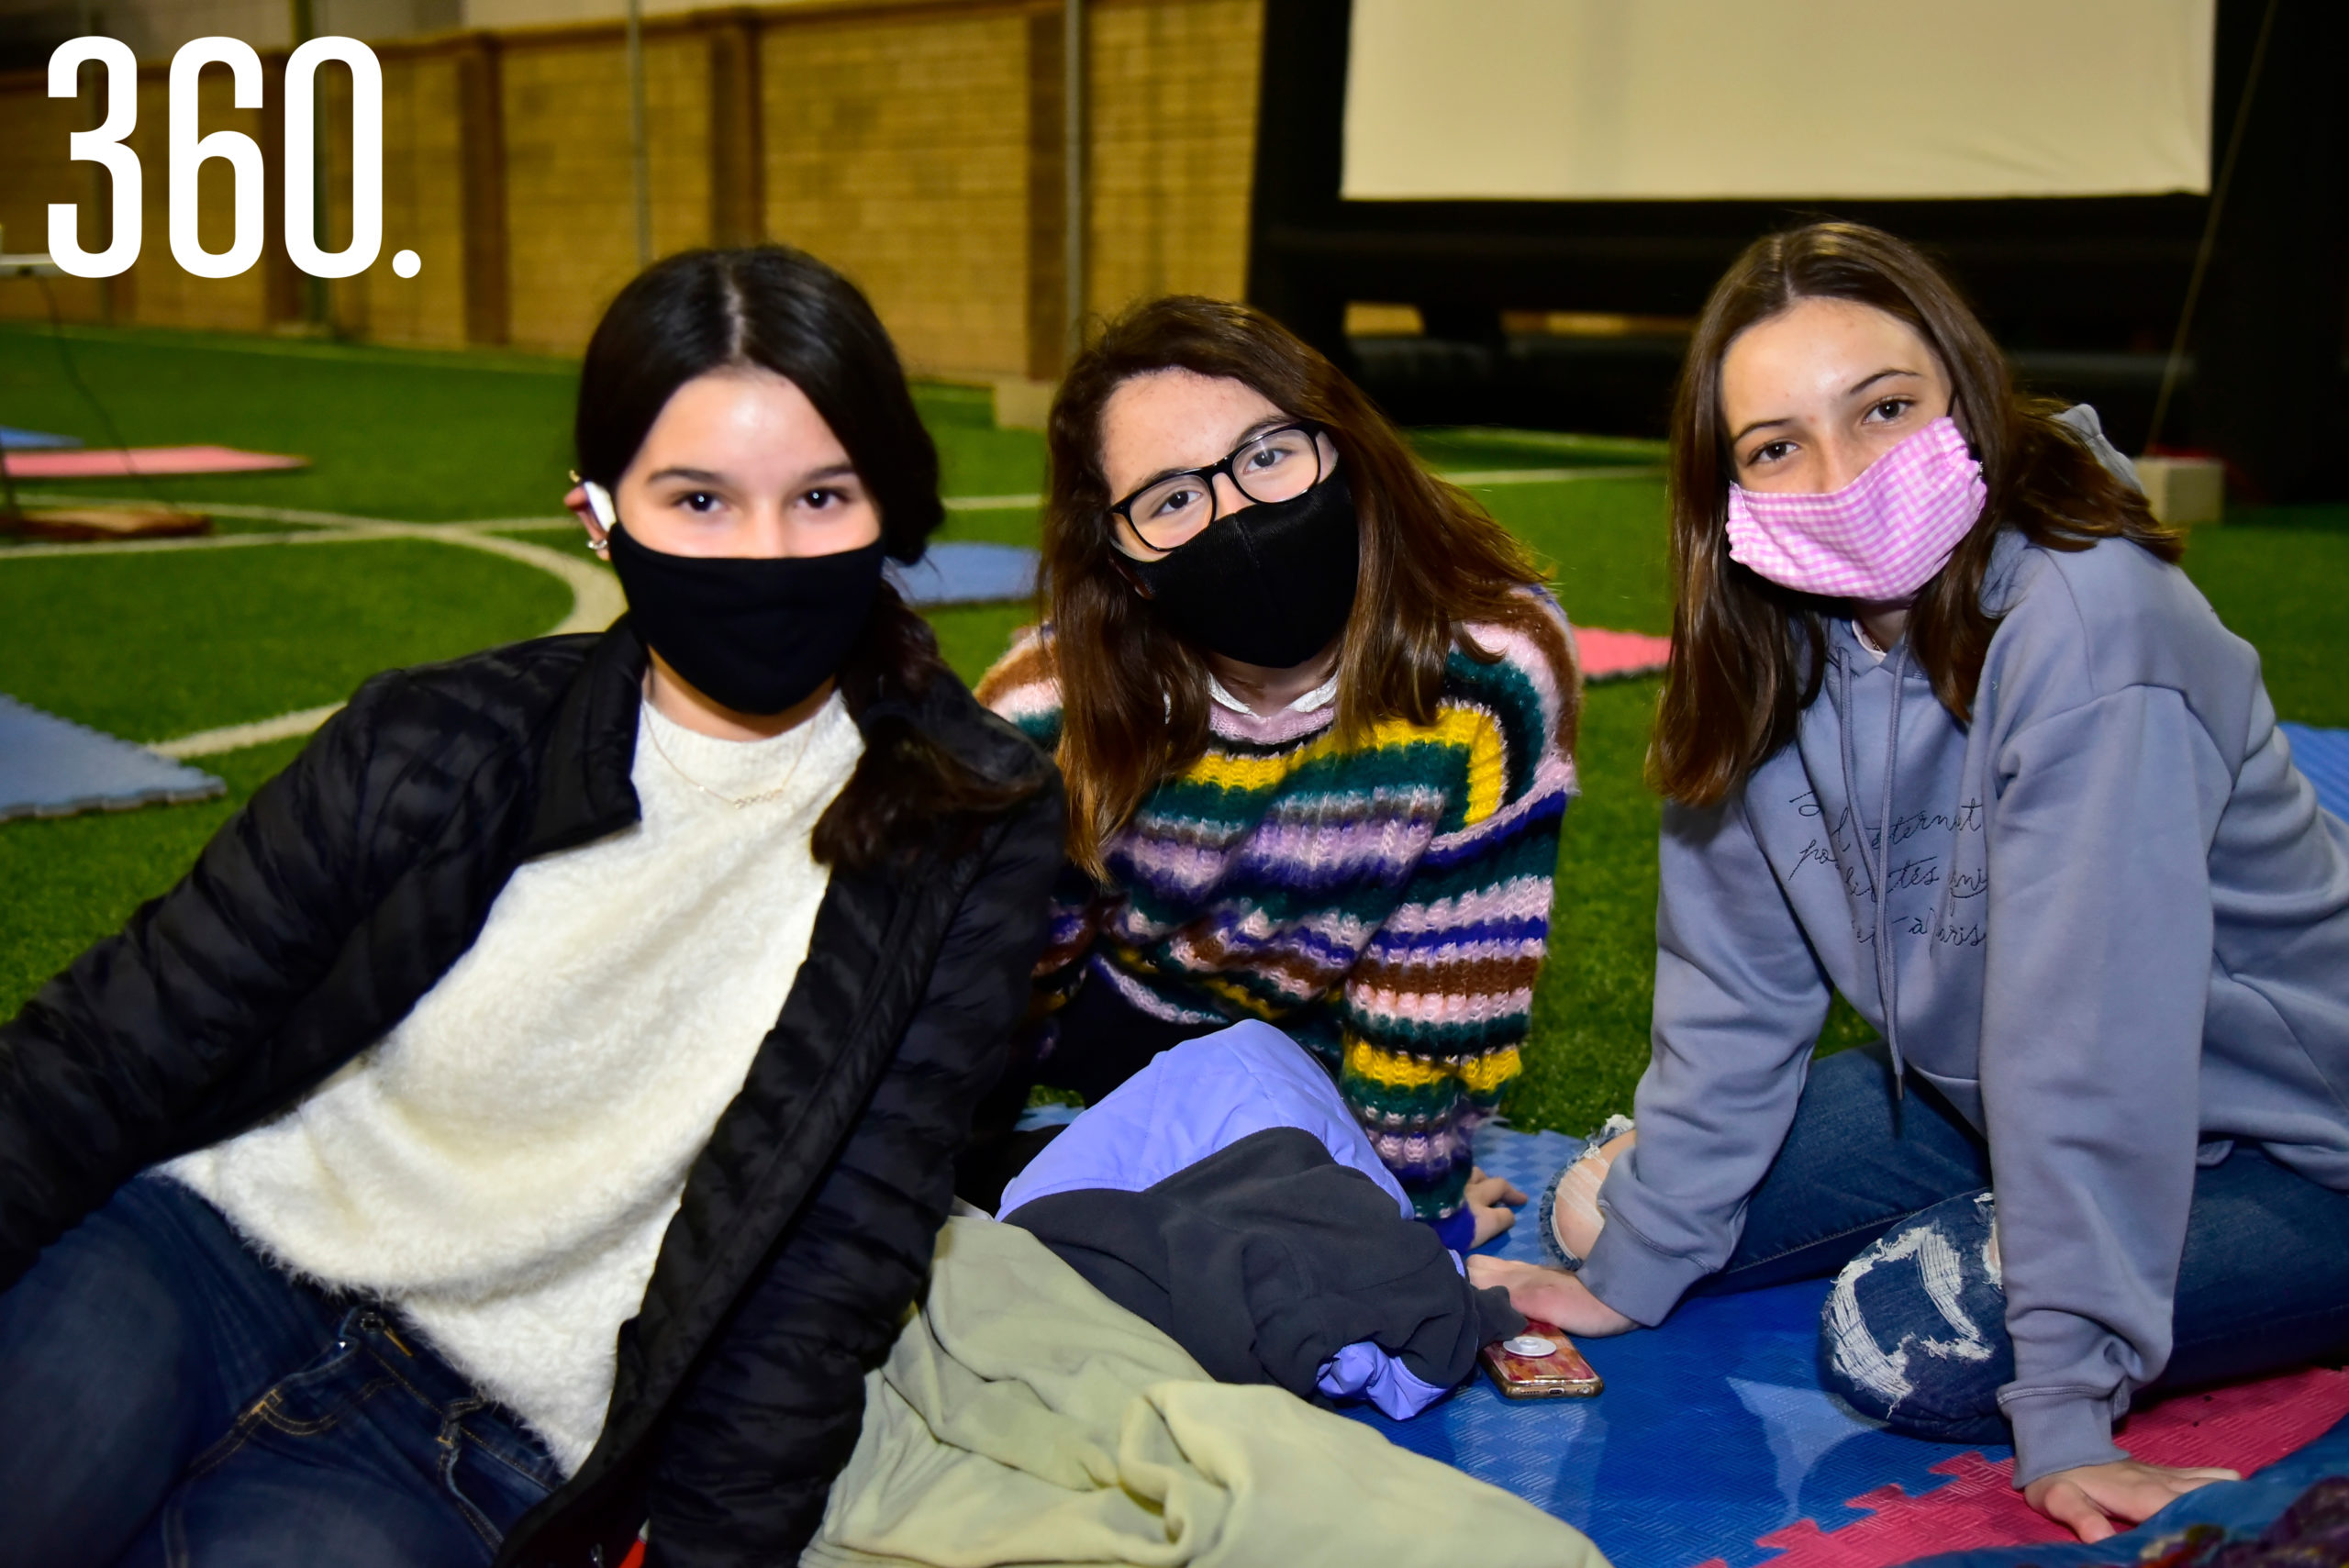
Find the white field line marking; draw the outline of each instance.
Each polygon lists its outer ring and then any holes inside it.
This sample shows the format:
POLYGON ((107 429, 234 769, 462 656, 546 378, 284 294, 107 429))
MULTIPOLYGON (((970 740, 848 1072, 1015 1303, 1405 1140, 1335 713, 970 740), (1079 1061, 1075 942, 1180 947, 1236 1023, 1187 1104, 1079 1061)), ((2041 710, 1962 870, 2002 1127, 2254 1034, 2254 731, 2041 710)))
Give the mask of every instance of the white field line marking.
POLYGON ((181 760, 207 756, 311 734, 345 705, 338 703, 282 715, 269 719, 195 732, 169 740, 148 743, 146 749, 170 758, 181 760))
MULTIPOLYGON (((202 538, 24 545, 0 550, 0 561, 74 556, 85 559, 113 555, 406 538, 425 539, 486 551, 545 572, 567 584, 573 595, 573 609, 547 635, 604 629, 626 608, 615 576, 592 562, 541 545, 503 537, 505 531, 563 528, 563 520, 541 517, 481 519, 448 524, 420 524, 311 510, 239 504, 187 502, 191 509, 254 520, 289 523, 318 529, 316 533, 228 535, 202 538)), ((341 706, 336 704, 150 743, 149 749, 177 760, 209 755, 309 734, 341 706)), ((1658 465, 1451 472, 1442 476, 1462 486, 1539 484, 1655 476, 1664 472, 1658 465)), ((947 497, 942 504, 950 511, 1033 509, 1042 506, 1041 495, 947 497)), ((53 505, 144 505, 144 501, 21 491, 23 500, 53 505)))
POLYGON ((941 506, 948 511, 1032 510, 1041 507, 1044 497, 1040 494, 984 496, 954 496, 941 497, 941 506))
POLYGON ((372 528, 356 526, 312 532, 237 534, 214 536, 39 543, 0 549, 0 561, 72 556, 84 559, 146 553, 172 553, 186 551, 296 544, 341 543, 391 537, 372 528))
MULTIPOLYGON (((353 542, 388 539, 424 539, 497 555, 553 575, 573 590, 572 609, 547 635, 602 630, 621 614, 626 605, 616 578, 602 566, 544 546, 478 531, 481 526, 456 528, 285 508, 190 502, 188 506, 212 514, 304 525, 322 530, 306 534, 221 536, 215 538, 121 541, 117 543, 28 545, 0 550, 0 563, 16 557, 97 556, 205 548, 233 548, 262 544, 353 542)), ((340 706, 340 703, 150 743, 150 749, 175 758, 203 756, 311 733, 340 706)), ((80 497, 83 505, 141 504, 137 502, 113 503, 80 497)), ((63 499, 42 495, 38 500, 63 499)))
POLYGON ((1609 467, 1581 467, 1567 469, 1543 469, 1441 472, 1438 476, 1461 487, 1547 484, 1624 478, 1652 478, 1663 476, 1666 471, 1662 465, 1624 465, 1609 467))

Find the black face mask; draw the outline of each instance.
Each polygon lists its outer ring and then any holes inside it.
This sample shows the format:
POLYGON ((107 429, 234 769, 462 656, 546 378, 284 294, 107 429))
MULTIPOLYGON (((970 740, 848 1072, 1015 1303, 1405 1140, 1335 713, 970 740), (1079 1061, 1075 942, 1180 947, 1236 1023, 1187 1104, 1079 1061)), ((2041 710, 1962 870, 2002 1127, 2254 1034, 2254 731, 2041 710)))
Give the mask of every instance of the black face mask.
POLYGON ((1189 642, 1238 662, 1270 668, 1290 668, 1311 659, 1342 631, 1355 601, 1359 568, 1359 523, 1349 488, 1342 474, 1331 474, 1293 500, 1256 504, 1219 519, 1160 560, 1126 562, 1167 625, 1189 642))
POLYGON ((697 691, 729 709, 753 715, 777 715, 807 698, 837 672, 866 620, 883 571, 883 543, 828 555, 771 559, 686 557, 651 550, 617 525, 608 529, 609 556, 629 604, 631 622, 640 638, 697 691))

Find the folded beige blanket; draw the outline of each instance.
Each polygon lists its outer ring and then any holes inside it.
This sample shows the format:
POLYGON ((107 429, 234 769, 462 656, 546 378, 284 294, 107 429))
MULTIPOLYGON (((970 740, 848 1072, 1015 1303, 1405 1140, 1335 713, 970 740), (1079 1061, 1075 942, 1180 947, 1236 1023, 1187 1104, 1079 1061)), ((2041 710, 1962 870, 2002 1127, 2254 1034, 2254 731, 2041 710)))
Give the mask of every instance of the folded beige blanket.
POLYGON ((1609 1568, 1588 1539, 1516 1496, 1392 1445, 1371 1428, 1311 1406, 1275 1387, 1217 1385, 1166 1335, 1105 1298, 1024 1229, 984 1219, 954 1218, 942 1233, 929 1290, 883 1367, 868 1378, 868 1406, 857 1450, 833 1489, 821 1533, 801 1560, 810 1565, 908 1563, 963 1568, 998 1564, 1259 1565, 1339 1562, 1494 1568, 1609 1568))

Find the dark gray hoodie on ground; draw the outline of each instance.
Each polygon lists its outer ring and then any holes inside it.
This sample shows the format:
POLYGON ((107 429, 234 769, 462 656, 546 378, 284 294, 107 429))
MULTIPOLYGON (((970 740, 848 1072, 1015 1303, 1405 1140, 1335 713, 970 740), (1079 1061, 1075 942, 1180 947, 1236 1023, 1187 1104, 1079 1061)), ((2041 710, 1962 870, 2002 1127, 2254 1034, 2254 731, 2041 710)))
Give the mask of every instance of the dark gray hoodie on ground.
POLYGON ((2277 727, 2254 649, 2227 630, 2184 573, 2125 540, 2075 552, 2040 550, 2010 531, 1999 539, 1984 600, 2002 620, 1987 652, 1970 728, 1957 725, 1900 647, 1879 662, 1837 623, 1823 692, 1801 715, 1796 737, 1718 808, 1664 811, 1652 1062, 1637 1092, 1638 1144, 1602 1189, 1608 1222, 1582 1275, 1601 1300, 1650 1325, 1731 1253, 1752 1193, 1787 1135, 1832 989, 1882 1032, 1909 1073, 1937 1087, 1990 1140, 2009 1330, 2019 1375, 1999 1395, 2017 1438, 2017 1485, 2058 1469, 2117 1458, 2110 1424, 2163 1366, 2199 1148, 2245 1139, 2313 1182, 2349 1191, 2349 828, 2320 809, 2277 727), (1890 820, 1879 872, 1870 873, 1877 823, 1890 820))

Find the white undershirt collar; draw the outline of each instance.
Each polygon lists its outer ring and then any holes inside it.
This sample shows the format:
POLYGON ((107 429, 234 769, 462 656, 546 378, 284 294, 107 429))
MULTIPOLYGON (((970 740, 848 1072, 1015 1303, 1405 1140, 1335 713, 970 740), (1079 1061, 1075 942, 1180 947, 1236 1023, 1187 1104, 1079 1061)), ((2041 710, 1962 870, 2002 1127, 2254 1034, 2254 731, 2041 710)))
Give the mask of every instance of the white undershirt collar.
MULTIPOLYGON (((1289 704, 1284 711, 1298 713, 1311 713, 1328 706, 1336 696, 1339 676, 1333 673, 1330 679, 1289 704)), ((1254 710, 1227 691, 1210 672, 1208 675, 1209 695, 1212 700, 1230 710, 1252 717, 1257 716, 1254 710)))

